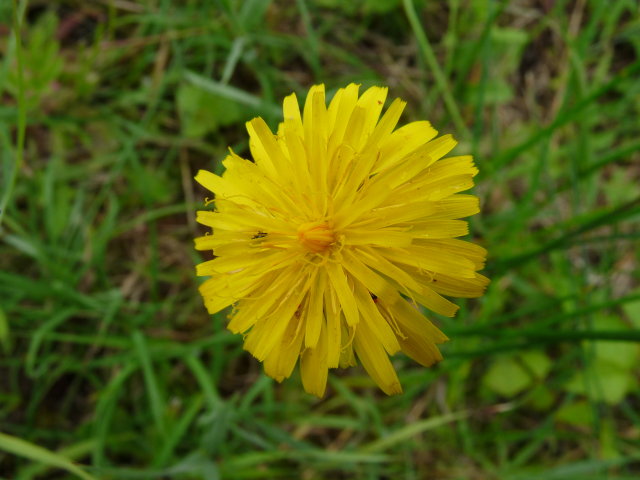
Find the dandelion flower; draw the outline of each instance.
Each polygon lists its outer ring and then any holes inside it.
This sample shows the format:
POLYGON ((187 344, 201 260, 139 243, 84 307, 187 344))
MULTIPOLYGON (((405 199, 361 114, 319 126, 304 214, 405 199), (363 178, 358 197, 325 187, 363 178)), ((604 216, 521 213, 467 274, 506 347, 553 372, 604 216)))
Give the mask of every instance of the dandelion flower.
POLYGON ((484 248, 457 238, 468 234, 468 223, 460 219, 480 212, 476 196, 458 193, 470 189, 477 170, 470 155, 443 158, 457 143, 450 135, 439 136, 429 122, 417 121, 395 129, 406 102, 396 98, 381 117, 388 89, 373 86, 359 96, 359 85, 352 84, 337 91, 327 108, 323 84, 311 87, 301 114, 295 93, 283 99, 284 119, 275 135, 261 117, 247 122, 252 162, 231 152, 223 162, 226 171, 220 176, 201 170, 194 179, 215 195, 213 211, 198 211, 197 220, 214 231, 195 240, 197 250, 213 250, 214 258, 197 266, 198 275, 211 277, 199 287, 207 310, 213 314, 233 304, 228 329, 244 336, 244 348, 264 364, 265 372, 279 382, 290 376, 299 358, 302 382, 306 391, 321 397, 324 393, 329 369, 356 365, 356 358, 386 395, 402 393, 401 385, 389 357, 401 351, 425 367, 443 359, 436 345, 449 339, 420 312, 418 304, 441 315, 453 316, 459 308, 445 297, 479 297, 489 280, 476 272, 482 268, 487 254, 484 248))

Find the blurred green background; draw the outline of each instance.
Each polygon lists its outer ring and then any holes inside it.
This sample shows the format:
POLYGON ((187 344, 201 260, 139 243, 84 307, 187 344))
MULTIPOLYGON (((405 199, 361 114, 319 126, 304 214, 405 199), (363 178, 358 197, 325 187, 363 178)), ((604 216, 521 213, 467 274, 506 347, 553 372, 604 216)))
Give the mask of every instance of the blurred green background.
POLYGON ((567 480, 640 478, 639 330, 640 326, 640 14, 636 0, 448 0, 317 0, 184 0, 4 1, 0 1, 0 433, 0 479, 446 479, 567 480), (453 133, 460 142, 455 154, 473 153, 481 171, 475 191, 484 209, 471 223, 472 239, 488 248, 489 290, 484 298, 465 302, 455 319, 435 318, 452 340, 442 348, 446 360, 428 370, 400 356, 393 358, 406 393, 386 398, 360 368, 332 373, 327 395, 321 401, 303 392, 297 372, 281 385, 262 375, 260 364, 241 348, 241 338, 226 332, 224 315, 208 316, 196 289, 194 237, 205 232, 193 220, 207 193, 191 179, 200 167, 219 172, 228 145, 248 156, 245 122, 258 114, 277 127, 281 99, 293 90, 303 98, 310 84, 323 82, 330 94, 351 82, 390 86, 390 97, 409 101, 403 122, 428 118, 441 133, 453 133))

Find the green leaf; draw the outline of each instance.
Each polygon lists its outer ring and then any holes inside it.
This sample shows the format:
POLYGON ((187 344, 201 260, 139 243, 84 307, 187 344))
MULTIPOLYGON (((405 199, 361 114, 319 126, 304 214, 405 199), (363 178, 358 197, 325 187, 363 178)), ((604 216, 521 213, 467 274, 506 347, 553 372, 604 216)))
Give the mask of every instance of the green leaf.
MULTIPOLYGON (((636 343, 632 342, 606 341, 598 341, 593 343, 593 346, 596 358, 597 365, 611 365, 623 370, 631 370, 637 363, 640 346, 636 343)), ((608 315, 606 316, 600 316, 594 320, 594 329, 603 330, 628 330, 629 328, 621 318, 608 315)))
POLYGON ((393 432, 382 438, 369 443, 361 447, 361 452, 366 453, 372 453, 378 451, 387 452, 392 447, 405 441, 409 438, 413 438, 418 434, 427 431, 467 418, 469 415, 469 411, 461 411, 430 418, 409 424, 393 432))
POLYGON ((622 370, 613 365, 605 363, 600 363, 595 365, 595 373, 599 384, 596 390, 598 398, 610 405, 616 405, 631 391, 634 386, 634 380, 629 371, 622 370))
POLYGON ((534 387, 528 399, 528 403, 534 408, 541 411, 547 410, 551 408, 555 400, 556 396, 553 391, 543 384, 534 387))
POLYGON ((537 380, 543 380, 548 374, 551 368, 551 360, 543 353, 539 351, 524 352, 520 357, 521 361, 537 380))
POLYGON ((174 184, 172 184, 173 180, 169 178, 166 171, 162 169, 155 168, 146 165, 140 167, 139 174, 133 174, 129 180, 133 190, 139 193, 145 200, 148 204, 165 204, 170 202, 174 198, 175 192, 174 184))
POLYGON ((617 445, 619 437, 615 423, 612 418, 604 418, 600 430, 600 444, 599 455, 601 459, 609 460, 623 458, 623 454, 618 451, 617 445))
POLYGON ((10 331, 8 321, 4 310, 0 306, 0 345, 4 353, 8 355, 10 348, 10 331))
MULTIPOLYGON (((638 344, 633 342, 594 341, 596 342, 585 342, 584 347, 588 353, 592 353, 592 357, 587 369, 576 373, 566 386, 567 391, 580 394, 588 394, 593 399, 613 405, 621 401, 634 386, 636 382, 633 375, 640 351, 638 344)), ((594 319, 593 328, 597 330, 629 330, 628 325, 619 317, 611 315, 599 315, 594 319)))
POLYGON ((0 433, 0 449, 12 454, 19 456, 54 467, 61 468, 85 480, 97 480, 72 462, 68 458, 19 438, 2 433, 0 433))
POLYGON ((564 405, 557 410, 555 414, 556 420, 562 422, 577 426, 584 426, 590 424, 593 413, 592 408, 584 399, 576 402, 564 405))
MULTIPOLYGON (((382 14, 390 12, 396 9, 400 8, 401 4, 400 0, 364 0, 364 9, 366 12, 373 13, 382 14)), ((340 3, 350 3, 348 2, 337 2, 340 3)))
POLYGON ((486 105, 498 105, 512 100, 514 96, 513 88, 508 82, 501 78, 496 78, 487 84, 482 86, 478 85, 468 85, 465 93, 470 99, 478 96, 480 91, 482 91, 483 101, 486 105))
POLYGON ((640 187, 636 179, 631 176, 626 168, 619 168, 614 170, 609 179, 605 181, 602 187, 609 204, 614 205, 622 204, 632 200, 640 195, 640 187))
POLYGON ((511 358, 504 358, 495 361, 484 376, 483 382, 485 386, 502 396, 506 397, 510 397, 514 396, 528 388, 532 382, 531 376, 525 370, 521 365, 511 358))
POLYGON ((551 368, 551 362, 547 356, 543 353, 538 351, 525 352, 515 358, 504 358, 494 361, 483 379, 484 385, 496 393, 505 397, 512 397, 531 387, 534 383, 543 380, 548 374, 551 368))
POLYGON ((236 123, 244 118, 244 109, 234 100, 206 91, 199 87, 188 83, 184 83, 179 86, 176 99, 178 111, 180 116, 182 133, 189 137, 200 137, 208 133, 215 132, 219 127, 236 123))
MULTIPOLYGON (((58 25, 58 20, 54 13, 47 13, 41 17, 35 25, 30 29, 28 39, 23 49, 24 71, 23 79, 27 109, 36 109, 40 104, 43 97, 51 92, 53 83, 59 76, 62 71, 64 63, 62 58, 59 54, 60 47, 55 35, 58 25)), ((19 81, 17 68, 10 68, 7 75, 6 89, 13 95, 17 96, 19 81)))
POLYGON ((529 35, 524 29, 496 27, 491 30, 490 38, 495 44, 495 46, 508 50, 517 50, 523 48, 529 39, 529 35))
MULTIPOLYGON (((634 328, 640 328, 640 300, 629 302, 624 304, 622 308, 626 316, 627 316, 634 328)), ((640 293, 640 290, 635 290, 634 293, 640 293)))
POLYGON ((589 370, 590 376, 585 379, 585 372, 578 372, 568 383, 565 388, 570 392, 580 394, 585 394, 589 393, 591 399, 604 402, 610 405, 614 405, 620 402, 632 388, 635 382, 629 371, 622 370, 615 366, 604 363, 602 364, 597 364, 589 370))

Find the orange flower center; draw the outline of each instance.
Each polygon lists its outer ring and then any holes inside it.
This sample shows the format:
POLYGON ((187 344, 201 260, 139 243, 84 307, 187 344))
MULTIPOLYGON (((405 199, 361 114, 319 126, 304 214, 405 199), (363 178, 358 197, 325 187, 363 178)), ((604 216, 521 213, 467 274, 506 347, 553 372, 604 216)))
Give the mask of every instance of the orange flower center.
POLYGON ((311 222, 303 224, 298 227, 298 240, 308 251, 315 253, 320 253, 326 250, 331 244, 335 242, 335 237, 333 232, 327 223, 323 222, 311 222))

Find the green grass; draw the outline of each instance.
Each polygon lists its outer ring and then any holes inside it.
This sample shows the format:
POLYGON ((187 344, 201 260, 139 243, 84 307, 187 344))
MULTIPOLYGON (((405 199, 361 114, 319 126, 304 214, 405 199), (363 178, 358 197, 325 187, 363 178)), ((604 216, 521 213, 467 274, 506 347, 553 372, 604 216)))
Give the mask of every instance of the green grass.
POLYGON ((639 355, 640 301, 640 142, 640 23, 637 2, 630 0, 573 2, 365 0, 347 4, 336 0, 273 2, 264 0, 43 2, 0 2, 0 432, 0 479, 194 479, 296 478, 576 480, 637 478, 640 473, 639 355), (207 316, 199 296, 193 266, 202 258, 192 249, 192 237, 203 232, 193 219, 206 194, 191 179, 199 167, 219 171, 228 144, 240 153, 248 152, 244 121, 259 114, 275 127, 281 99, 293 90, 300 96, 320 81, 332 92, 350 82, 390 85, 390 95, 409 101, 404 120, 429 119, 442 133, 453 133, 460 142, 456 153, 473 153, 481 171, 476 189, 484 212, 470 223, 474 240, 489 248, 490 289, 482 299, 464 302, 456 319, 436 319, 452 340, 442 348, 446 360, 430 370, 399 357, 394 360, 406 393, 385 398, 360 368, 332 374, 327 395, 322 401, 303 393, 298 373, 280 385, 263 375, 259 364, 242 350, 241 339, 225 330, 225 315, 207 316))

